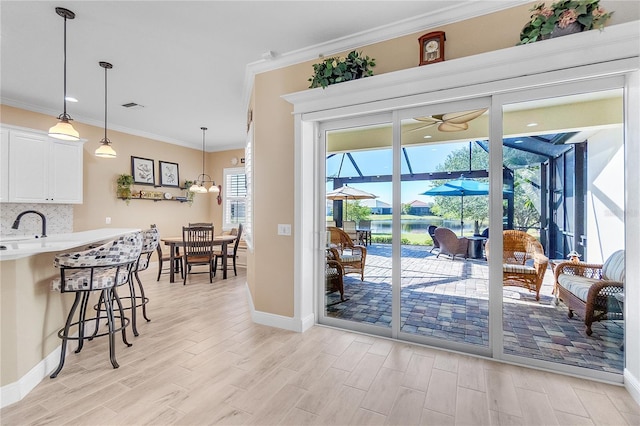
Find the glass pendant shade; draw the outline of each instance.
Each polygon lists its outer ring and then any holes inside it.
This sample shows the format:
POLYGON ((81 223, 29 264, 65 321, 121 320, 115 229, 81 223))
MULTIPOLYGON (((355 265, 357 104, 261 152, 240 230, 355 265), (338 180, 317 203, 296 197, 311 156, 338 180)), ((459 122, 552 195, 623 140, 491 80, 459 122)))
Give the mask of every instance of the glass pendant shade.
POLYGON ((95 154, 97 157, 106 158, 116 158, 116 154, 115 150, 111 147, 111 142, 107 139, 108 140, 103 139, 102 141, 101 139, 101 145, 95 150, 95 154))
POLYGON ((71 11, 61 7, 55 7, 56 13, 64 19, 64 47, 63 51, 64 55, 63 72, 64 79, 63 82, 64 91, 63 102, 63 113, 58 118, 59 122, 49 129, 49 136, 57 139, 71 141, 79 141, 80 139, 79 134, 73 127, 70 122, 72 120, 66 109, 67 90, 66 77, 66 38, 66 27, 67 19, 75 19, 75 14, 71 11))
POLYGON ((112 68, 114 66, 107 62, 102 61, 98 63, 105 71, 105 102, 104 113, 105 117, 104 132, 104 138, 100 142, 101 145, 95 150, 95 156, 103 158, 116 158, 116 151, 112 148, 111 143, 107 136, 107 70, 112 68))
POLYGON ((61 121, 49 129, 49 136, 57 139, 71 141, 79 141, 80 139, 79 134, 73 127, 69 122, 68 119, 62 118, 61 121))
POLYGON ((215 183, 214 181, 212 185, 209 189, 208 192, 214 193, 218 193, 220 192, 219 188, 215 185, 215 183))

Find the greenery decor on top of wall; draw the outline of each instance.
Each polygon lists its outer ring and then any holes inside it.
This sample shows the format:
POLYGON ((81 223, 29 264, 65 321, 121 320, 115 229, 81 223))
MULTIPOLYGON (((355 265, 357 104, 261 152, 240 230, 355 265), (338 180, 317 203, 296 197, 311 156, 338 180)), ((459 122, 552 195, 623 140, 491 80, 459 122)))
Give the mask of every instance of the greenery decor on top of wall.
POLYGON ((530 11, 532 12, 531 19, 521 31, 519 45, 589 30, 596 28, 602 30, 606 21, 610 18, 613 12, 606 12, 599 4, 599 0, 561 0, 548 7, 543 3, 535 5, 530 11))
POLYGON ((314 73, 312 77, 307 80, 311 82, 310 88, 315 88, 320 87, 325 88, 329 85, 341 82, 373 76, 373 72, 372 68, 375 67, 375 59, 365 56, 361 53, 354 50, 349 53, 346 58, 342 59, 338 57, 325 58, 321 63, 313 65, 314 73))

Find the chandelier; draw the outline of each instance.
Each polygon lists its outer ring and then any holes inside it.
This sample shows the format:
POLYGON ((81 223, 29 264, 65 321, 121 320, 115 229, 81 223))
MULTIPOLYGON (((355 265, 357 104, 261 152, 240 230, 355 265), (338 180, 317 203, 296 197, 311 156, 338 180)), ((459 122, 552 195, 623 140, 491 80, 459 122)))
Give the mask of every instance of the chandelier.
POLYGON ((205 133, 207 129, 206 127, 200 127, 203 132, 202 153, 202 172, 194 182, 188 190, 195 193, 218 193, 221 191, 216 184, 211 178, 210 176, 204 173, 205 167, 205 133), (205 184, 210 184, 211 186, 207 189, 205 184))

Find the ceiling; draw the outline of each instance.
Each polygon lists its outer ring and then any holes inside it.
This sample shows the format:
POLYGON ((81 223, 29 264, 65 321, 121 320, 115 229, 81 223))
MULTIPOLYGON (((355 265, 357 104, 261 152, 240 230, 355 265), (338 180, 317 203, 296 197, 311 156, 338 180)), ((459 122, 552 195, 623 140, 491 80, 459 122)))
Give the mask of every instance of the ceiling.
MULTIPOLYGON (((190 1, 2 1, 0 5, 1 25, 1 65, 0 96, 3 104, 51 115, 53 124, 63 108, 63 36, 64 20, 56 14, 55 7, 64 7, 76 13, 75 19, 67 21, 67 95, 78 99, 77 103, 67 103, 67 111, 75 121, 102 127, 104 123, 104 86, 105 70, 98 65, 101 60, 114 65, 108 72, 108 129, 146 137, 197 149, 202 147, 202 125, 209 128, 206 138, 207 152, 244 147, 247 107, 253 74, 357 47, 525 3, 521 0, 485 1, 190 1), (126 108, 121 105, 132 102, 142 107, 126 108)), ((113 139, 115 149, 120 141, 113 139)))

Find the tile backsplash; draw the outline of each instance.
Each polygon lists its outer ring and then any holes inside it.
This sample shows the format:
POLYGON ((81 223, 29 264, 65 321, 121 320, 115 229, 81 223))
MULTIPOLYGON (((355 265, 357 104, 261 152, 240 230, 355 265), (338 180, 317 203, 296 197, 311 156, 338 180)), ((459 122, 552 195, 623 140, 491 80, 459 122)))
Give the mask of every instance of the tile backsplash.
POLYGON ((73 205, 67 204, 35 204, 7 203, 0 203, 0 236, 19 235, 40 235, 42 227, 41 218, 35 214, 27 214, 21 218, 19 229, 15 230, 11 228, 17 216, 22 212, 28 210, 35 210, 43 214, 46 218, 47 230, 47 234, 50 235, 73 232, 73 205))

